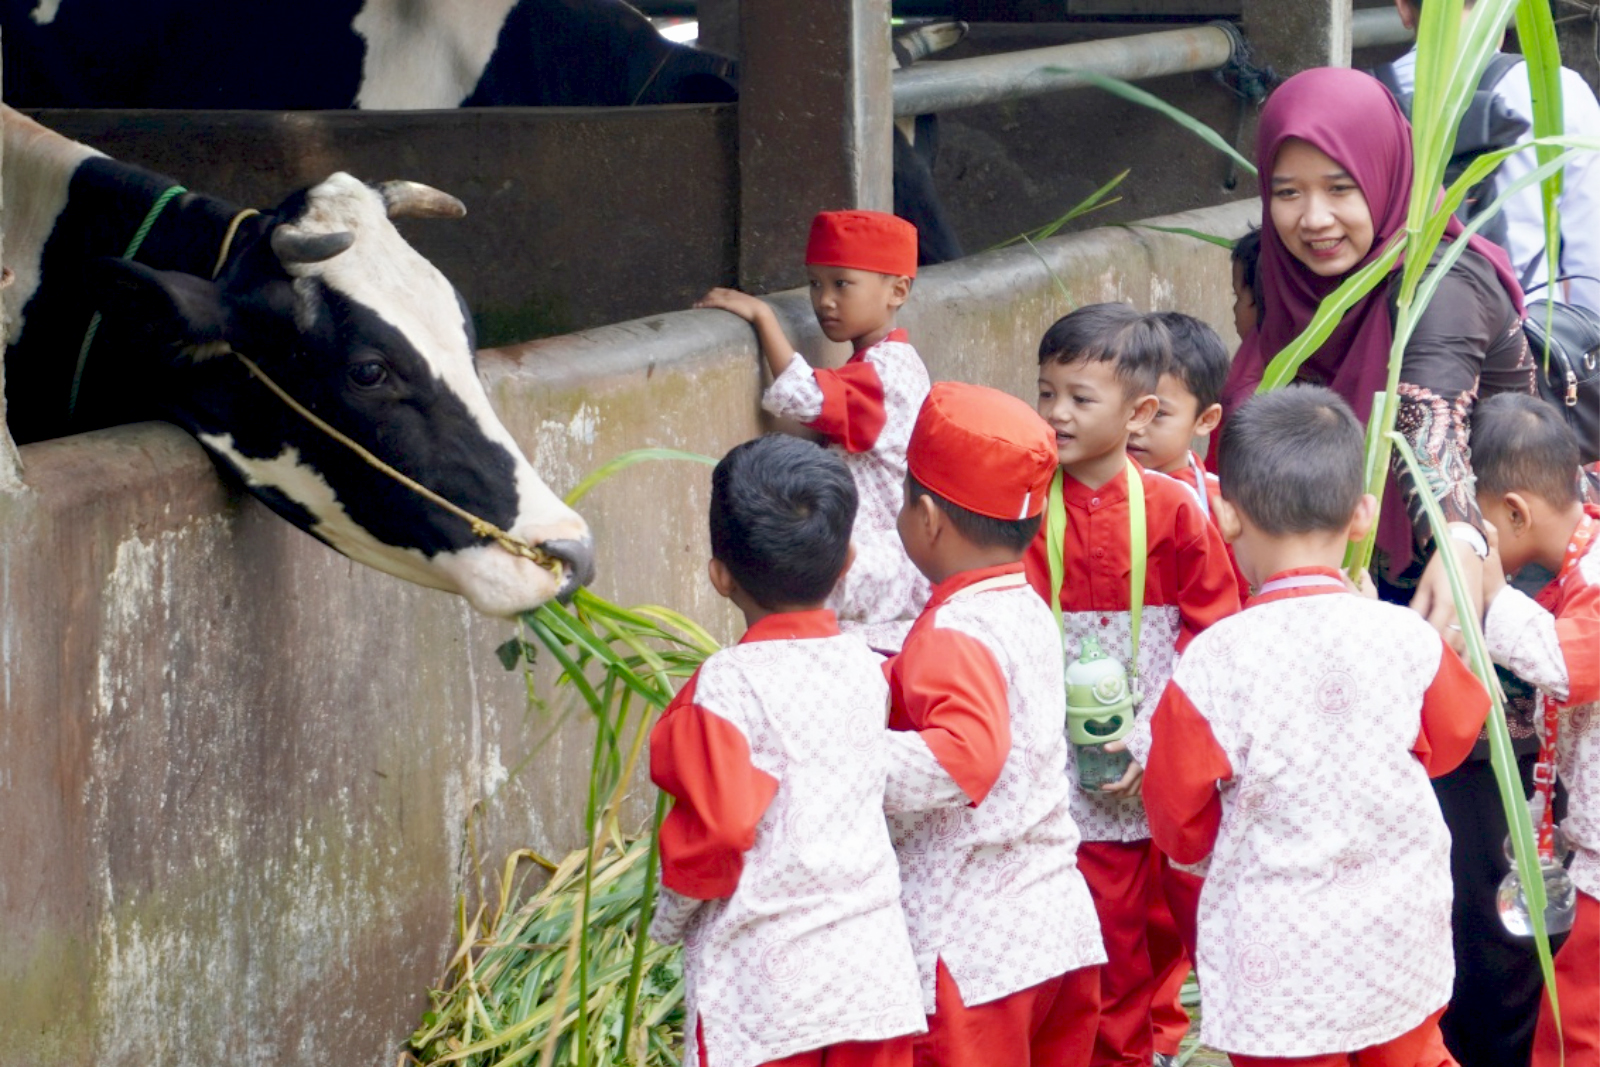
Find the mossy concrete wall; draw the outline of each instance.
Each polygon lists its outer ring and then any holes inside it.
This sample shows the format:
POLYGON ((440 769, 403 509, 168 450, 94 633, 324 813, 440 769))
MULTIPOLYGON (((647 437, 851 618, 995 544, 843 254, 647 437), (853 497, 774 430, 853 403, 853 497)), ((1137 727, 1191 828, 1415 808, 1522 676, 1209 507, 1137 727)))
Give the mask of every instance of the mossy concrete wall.
MULTIPOLYGON (((521 677, 503 671, 492 652, 512 627, 473 615, 462 600, 410 586, 345 561, 220 480, 196 443, 172 427, 147 423, 22 448, 25 489, 0 492, 0 1004, 0 1062, 16 1065, 390 1067, 451 950, 455 896, 519 846, 557 856, 578 845, 591 732, 586 723, 530 707, 521 677)), ((751 331, 725 312, 680 312, 485 354, 483 372, 498 410, 549 481, 561 490, 616 453, 645 445, 718 453, 761 431, 759 362, 751 331)), ((1230 299, 1226 252, 1189 238, 1139 229, 1103 229, 925 271, 903 318, 935 377, 982 381, 1031 397, 1038 336, 1070 304, 1125 298, 1144 308, 1185 308, 1224 328, 1230 299)), ((582 506, 599 540, 599 593, 623 602, 671 603, 731 638, 735 619, 704 581, 706 469, 694 464, 635 467, 595 490, 582 506)), ((801 293, 777 299, 806 352, 835 360, 845 353, 820 340, 801 293)), ((1243 230, 1253 205, 1235 204, 1164 221, 1233 236, 1243 230)))

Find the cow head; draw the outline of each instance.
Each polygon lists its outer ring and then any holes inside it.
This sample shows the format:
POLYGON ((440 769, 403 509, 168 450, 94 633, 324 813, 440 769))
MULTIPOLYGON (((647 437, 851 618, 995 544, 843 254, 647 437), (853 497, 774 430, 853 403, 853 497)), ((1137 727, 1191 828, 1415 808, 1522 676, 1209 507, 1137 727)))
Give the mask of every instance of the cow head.
POLYGON ((486 614, 510 615, 572 592, 592 576, 591 536, 583 520, 544 485, 492 409, 476 370, 471 318, 451 283, 403 240, 389 219, 405 215, 460 216, 465 210, 453 197, 409 182, 374 188, 342 173, 289 198, 275 212, 247 221, 217 279, 153 269, 125 260, 102 260, 105 315, 168 346, 167 404, 176 419, 276 511, 350 558, 415 583, 461 594, 486 614), (244 354, 304 407, 388 464, 459 507, 549 554, 559 566, 550 570, 475 535, 468 522, 384 474, 280 400, 232 353, 244 354))

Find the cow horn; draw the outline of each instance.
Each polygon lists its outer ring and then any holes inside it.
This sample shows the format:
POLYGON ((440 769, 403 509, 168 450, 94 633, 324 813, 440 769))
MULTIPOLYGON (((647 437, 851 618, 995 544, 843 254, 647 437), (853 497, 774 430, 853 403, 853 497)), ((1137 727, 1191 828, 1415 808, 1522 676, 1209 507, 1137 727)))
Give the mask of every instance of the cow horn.
POLYGON ((437 189, 417 182, 398 180, 380 183, 377 188, 383 200, 389 218, 462 218, 466 213, 465 205, 458 199, 437 189))
POLYGON ((271 248, 284 265, 317 263, 327 260, 347 250, 355 241, 354 235, 348 231, 330 233, 312 234, 282 224, 273 230, 270 240, 271 248))

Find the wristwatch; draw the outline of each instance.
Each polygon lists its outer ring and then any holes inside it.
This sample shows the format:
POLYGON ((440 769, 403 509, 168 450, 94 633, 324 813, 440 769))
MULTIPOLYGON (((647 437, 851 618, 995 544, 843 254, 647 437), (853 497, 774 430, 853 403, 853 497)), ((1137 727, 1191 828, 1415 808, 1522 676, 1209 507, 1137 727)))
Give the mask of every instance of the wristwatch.
POLYGON ((1449 528, 1451 537, 1464 543, 1469 546, 1478 559, 1483 560, 1487 558, 1489 551, 1488 545, 1483 533, 1470 525, 1462 523, 1453 523, 1449 528))

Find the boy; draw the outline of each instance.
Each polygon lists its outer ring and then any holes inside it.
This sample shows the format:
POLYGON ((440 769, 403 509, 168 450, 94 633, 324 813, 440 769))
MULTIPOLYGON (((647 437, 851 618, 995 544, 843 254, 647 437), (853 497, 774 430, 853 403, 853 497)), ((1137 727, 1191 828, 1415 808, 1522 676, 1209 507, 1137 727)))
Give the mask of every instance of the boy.
POLYGON ((683 940, 687 1012, 684 1064, 720 1067, 911 1067, 911 1034, 924 1028, 921 992, 899 899, 899 874, 882 809, 889 758, 884 718, 888 695, 880 657, 856 638, 842 635, 823 601, 849 563, 857 492, 841 460, 798 437, 769 436, 735 447, 713 472, 710 512, 712 585, 742 611, 749 627, 739 644, 711 655, 678 694, 651 733, 651 779, 677 801, 659 831, 662 888, 650 936, 665 944, 683 940))
POLYGON ((1241 341, 1256 328, 1263 310, 1263 287, 1258 273, 1260 253, 1260 230, 1252 229, 1234 242, 1230 255, 1234 296, 1233 313, 1236 332, 1241 341))
POLYGON ((763 406, 772 414, 801 421, 841 452, 858 487, 860 505, 853 534, 857 559, 828 600, 844 628, 886 653, 896 651, 928 595, 928 584, 906 558, 894 531, 906 469, 905 448, 918 410, 929 389, 929 375, 903 329, 896 328, 896 314, 908 298, 917 267, 916 228, 891 214, 867 211, 827 211, 814 217, 805 256, 813 311, 829 341, 849 341, 855 353, 838 369, 812 368, 790 343, 772 308, 758 298, 730 289, 713 289, 694 306, 728 310, 753 324, 773 380, 763 397, 763 406))
MULTIPOLYGON (((1219 493, 1217 480, 1190 446, 1195 438, 1208 438, 1221 420, 1220 394, 1231 363, 1222 339, 1210 326, 1187 314, 1166 311, 1152 317, 1169 332, 1171 361, 1161 374, 1156 391, 1160 403, 1153 419, 1143 430, 1130 436, 1127 452, 1144 467, 1174 478, 1193 490, 1207 517, 1215 522, 1212 503, 1219 493)), ((1154 984, 1152 1020, 1156 1067, 1162 1067, 1178 1054, 1190 1021, 1178 998, 1190 972, 1195 933, 1193 925, 1201 884, 1198 875, 1176 869, 1152 845, 1155 873, 1147 934, 1154 984)), ((1234 566, 1240 601, 1248 596, 1248 586, 1234 566)))
POLYGON ((1224 544, 1190 491, 1164 475, 1139 469, 1126 454, 1129 437, 1151 422, 1159 402, 1154 392, 1169 357, 1170 337, 1159 321, 1122 303, 1082 307, 1055 323, 1040 342, 1038 411, 1055 431, 1059 472, 1050 489, 1052 508, 1064 516, 1063 528, 1053 537, 1048 527, 1035 537, 1026 557, 1028 579, 1048 604, 1059 604, 1066 659, 1076 661, 1086 638, 1093 633, 1107 654, 1127 665, 1133 650, 1132 561, 1141 538, 1147 560, 1136 665, 1142 689, 1133 733, 1107 750, 1128 750, 1133 760, 1122 780, 1093 795, 1078 787, 1075 762, 1069 760, 1073 813, 1084 838, 1077 859, 1096 902, 1109 961, 1102 972, 1100 1029, 1093 1063, 1137 1067, 1152 1063, 1153 972, 1147 944, 1148 903, 1154 875, 1149 831, 1139 794, 1150 716, 1176 658, 1196 633, 1239 608, 1237 588, 1224 544), (1129 476, 1136 478, 1145 514, 1144 529, 1133 531, 1129 476))
POLYGON ((1488 693, 1420 614, 1350 592, 1339 570, 1348 541, 1363 537, 1375 517, 1376 500, 1363 492, 1363 430, 1346 404, 1327 388, 1298 386, 1253 398, 1229 419, 1222 433, 1223 484, 1218 516, 1257 592, 1243 612, 1198 636, 1181 659, 1155 713, 1145 795, 1155 841, 1178 863, 1209 862, 1199 913, 1198 968, 1205 999, 1201 1038, 1241 1067, 1283 1064, 1412 1067, 1447 1062, 1437 1024, 1453 985, 1449 837, 1427 778, 1451 770, 1469 753, 1488 711, 1488 693))
POLYGON ((1554 737, 1545 736, 1568 796, 1563 830, 1575 853, 1569 872, 1579 891, 1576 925, 1556 957, 1556 986, 1562 1016, 1559 1040, 1546 998, 1538 1023, 1532 1060, 1536 1067, 1559 1064, 1563 1050, 1567 1064, 1600 1062, 1600 818, 1600 733, 1592 723, 1600 709, 1600 552, 1593 547, 1600 528, 1600 508, 1584 504, 1575 474, 1580 454, 1577 442, 1554 408, 1538 397, 1504 393, 1479 404, 1472 419, 1472 457, 1479 505, 1495 533, 1484 576, 1485 636, 1493 660, 1536 686, 1559 713, 1554 737), (1504 576, 1536 563, 1556 577, 1534 599, 1507 585, 1504 576))
POLYGON ((916 1051, 918 1067, 1086 1066, 1092 1046, 1099 1003, 1097 965, 1105 960, 1093 906, 1073 856, 1079 840, 1068 800, 1063 672, 1056 626, 1027 583, 1020 557, 1037 529, 1055 458, 1050 433, 1023 402, 985 387, 939 382, 924 403, 911 438, 905 502, 897 524, 908 555, 933 584, 932 597, 889 666, 892 768, 887 802, 929 1029, 916 1051))

